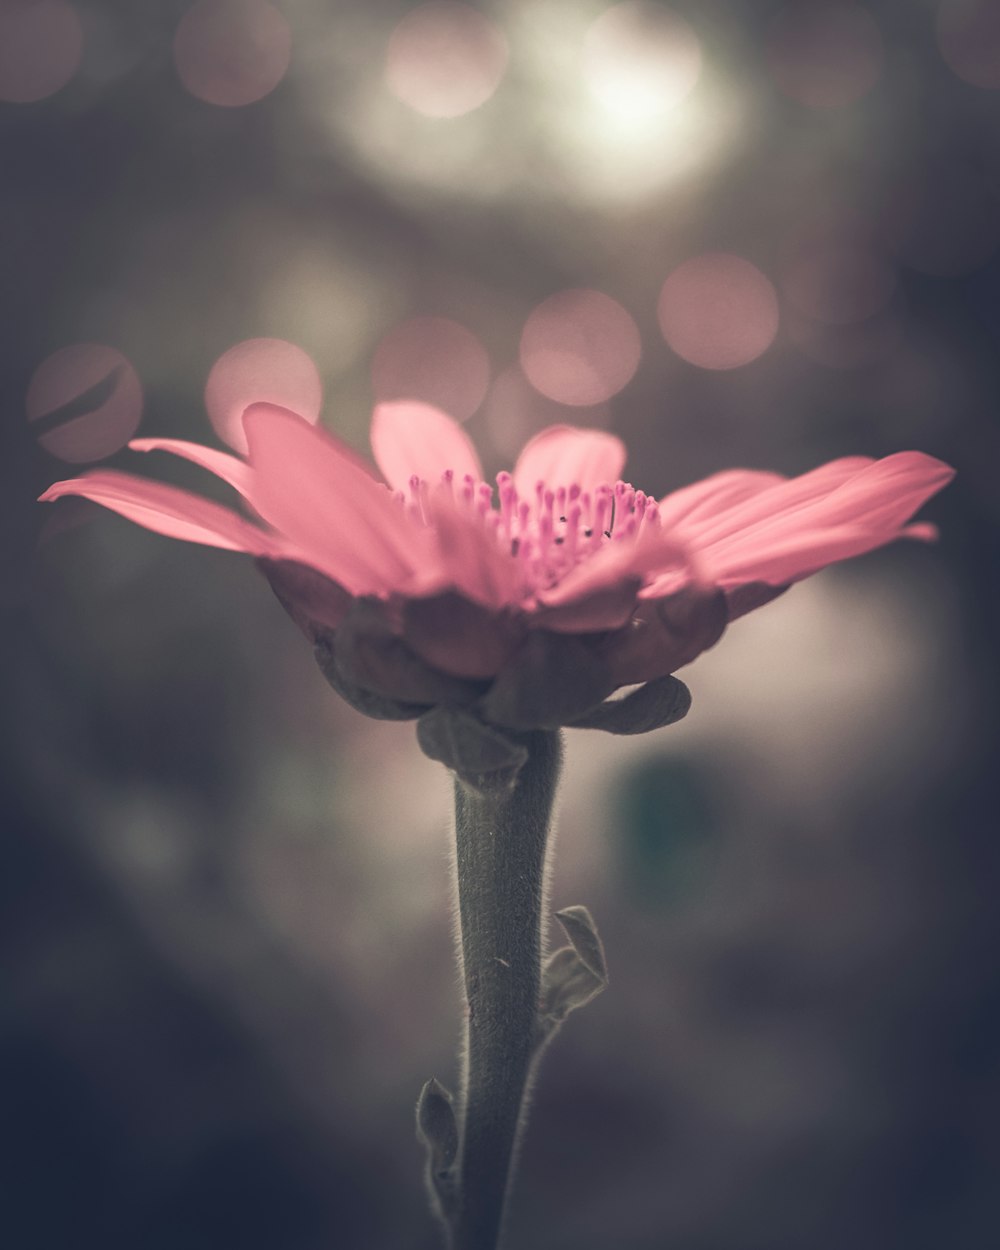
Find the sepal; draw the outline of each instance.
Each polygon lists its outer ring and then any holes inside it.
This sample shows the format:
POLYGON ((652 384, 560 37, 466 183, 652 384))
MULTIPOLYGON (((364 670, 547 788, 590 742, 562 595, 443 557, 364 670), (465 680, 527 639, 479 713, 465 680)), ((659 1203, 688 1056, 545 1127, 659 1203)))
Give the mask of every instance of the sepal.
POLYGON ((339 625, 350 608, 352 597, 345 589, 313 568, 291 560, 272 560, 261 557, 256 560, 257 567, 267 580, 280 603, 298 627, 315 644, 327 633, 339 625))
POLYGON ((598 705, 617 688, 609 667, 582 636, 550 633, 539 630, 530 632, 497 677, 479 704, 485 719, 497 725, 518 729, 555 729, 572 722, 598 705))
POLYGON ((486 724, 469 712, 456 708, 436 707, 423 713, 417 723, 417 739, 422 750, 429 758, 443 763, 454 772, 463 783, 480 793, 492 793, 509 790, 513 785, 520 770, 528 758, 528 748, 495 726, 486 724))
POLYGON ((644 733, 670 725, 684 718, 690 709, 692 700, 690 692, 684 683, 672 676, 651 680, 622 698, 610 699, 571 723, 569 727, 596 729, 619 735, 630 735, 644 733))
POLYGON ((400 608, 402 637, 423 660, 441 671, 463 677, 490 679, 503 667, 524 636, 525 630, 523 622, 509 613, 496 611, 470 600, 456 591, 451 590, 427 597, 403 600, 400 608))
POLYGON ((446 674, 424 662, 394 630, 386 615, 388 606, 377 600, 356 599, 335 634, 338 669, 348 681, 373 693, 406 703, 421 703, 428 706, 440 703, 463 705, 470 703, 482 693, 483 683, 446 674))
POLYGON ((374 719, 401 721, 417 719, 428 710, 428 704, 408 703, 377 694, 357 684, 344 675, 339 666, 333 636, 321 640, 314 648, 314 654, 320 669, 330 686, 354 709, 374 719))

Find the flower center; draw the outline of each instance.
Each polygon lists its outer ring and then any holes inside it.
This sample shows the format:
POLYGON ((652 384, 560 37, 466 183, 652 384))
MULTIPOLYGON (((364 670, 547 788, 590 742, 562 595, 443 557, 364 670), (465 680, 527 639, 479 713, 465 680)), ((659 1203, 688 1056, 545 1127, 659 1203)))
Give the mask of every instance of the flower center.
POLYGON ((552 489, 539 479, 531 497, 521 498, 508 471, 497 474, 496 486, 467 474, 459 483, 449 469, 434 488, 415 474, 410 480, 408 494, 398 490, 394 495, 415 525, 432 526, 435 503, 455 507, 493 536, 499 548, 517 562, 527 588, 544 591, 557 583, 571 570, 611 542, 634 542, 641 532, 660 523, 656 500, 624 481, 599 485, 591 493, 576 484, 552 489))

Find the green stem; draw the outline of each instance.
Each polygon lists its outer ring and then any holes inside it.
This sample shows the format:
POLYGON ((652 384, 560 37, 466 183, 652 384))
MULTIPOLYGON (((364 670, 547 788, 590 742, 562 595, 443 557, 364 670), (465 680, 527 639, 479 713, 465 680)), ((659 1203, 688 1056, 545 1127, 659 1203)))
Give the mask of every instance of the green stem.
POLYGON ((462 1113, 456 1209, 450 1222, 453 1250, 493 1250, 498 1245, 515 1154, 524 1123, 523 1109, 536 1038, 542 951, 541 921, 547 842, 561 756, 559 732, 535 731, 516 735, 529 754, 512 788, 498 788, 485 793, 456 780, 456 837, 462 960, 467 1008, 465 1067, 460 1102, 462 1113))

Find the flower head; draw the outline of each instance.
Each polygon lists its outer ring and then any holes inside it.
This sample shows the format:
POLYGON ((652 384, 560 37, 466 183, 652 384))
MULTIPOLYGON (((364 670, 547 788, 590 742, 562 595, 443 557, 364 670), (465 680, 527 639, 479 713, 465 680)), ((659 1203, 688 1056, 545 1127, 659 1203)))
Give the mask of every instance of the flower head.
POLYGON ((373 715, 419 716, 436 706, 471 707, 477 720, 517 729, 573 723, 627 731, 624 722, 658 720, 656 711, 622 713, 624 702, 602 703, 618 686, 663 680, 717 640, 727 623, 825 566, 905 537, 932 539, 933 526, 909 523, 917 508, 954 476, 949 466, 921 452, 839 459, 794 479, 763 471, 727 470, 657 500, 621 478, 626 448, 610 433, 554 425, 526 444, 513 470, 488 483, 466 432, 444 414, 422 403, 405 401, 377 406, 370 436, 381 476, 335 437, 282 408, 257 403, 246 411, 247 459, 174 439, 138 439, 129 444, 136 451, 164 450, 194 462, 233 486, 248 504, 249 517, 180 489, 113 470, 97 469, 50 487, 42 500, 80 494, 162 534, 255 555, 287 609, 318 647, 325 673, 347 698, 373 715))

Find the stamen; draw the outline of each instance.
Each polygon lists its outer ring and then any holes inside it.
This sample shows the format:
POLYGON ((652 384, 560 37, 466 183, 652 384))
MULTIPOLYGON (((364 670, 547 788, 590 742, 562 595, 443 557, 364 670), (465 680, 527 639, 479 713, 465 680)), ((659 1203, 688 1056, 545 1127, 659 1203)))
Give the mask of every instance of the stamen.
POLYGON ((610 488, 602 486, 597 489, 594 505, 594 513, 592 527, 592 536, 591 546, 596 547, 600 545, 601 538, 605 533, 606 522, 610 513, 612 496, 610 488))
POLYGON ((552 543, 553 535, 553 523, 551 515, 547 514, 543 514, 540 519, 538 527, 539 545, 540 552, 543 556, 552 543))
POLYGON ((423 524, 427 524, 427 483, 416 474, 412 474, 409 480, 410 500, 408 511, 412 518, 423 524))
POLYGON ((587 530, 591 529, 592 506, 592 500, 590 492, 582 491, 579 498, 582 511, 581 516, 583 523, 587 530))
POLYGON ((575 503, 569 509, 565 533, 566 537, 565 552, 570 566, 575 565, 580 532, 580 526, 582 511, 579 504, 575 503))
POLYGON ((509 472, 503 471, 497 475, 497 480, 501 517, 504 536, 510 538, 512 521, 518 502, 517 492, 509 472))

